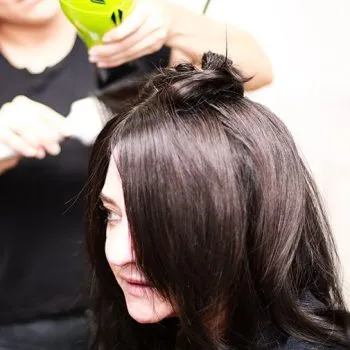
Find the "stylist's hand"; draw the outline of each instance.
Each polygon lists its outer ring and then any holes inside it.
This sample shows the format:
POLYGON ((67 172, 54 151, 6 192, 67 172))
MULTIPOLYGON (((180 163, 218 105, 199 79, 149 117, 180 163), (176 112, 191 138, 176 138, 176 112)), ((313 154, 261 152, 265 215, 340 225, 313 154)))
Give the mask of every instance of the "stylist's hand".
POLYGON ((115 67, 149 54, 156 52, 166 43, 172 22, 172 15, 171 6, 168 0, 137 0, 135 9, 131 15, 118 27, 107 33, 104 38, 105 45, 95 46, 89 51, 90 57, 90 61, 96 63, 100 68, 115 67))
POLYGON ((46 154, 54 155, 58 155, 61 149, 59 143, 68 133, 66 130, 65 118, 50 108, 23 96, 18 96, 11 102, 4 104, 0 110, 0 143, 5 145, 11 148, 19 155, 27 157, 35 157, 40 159, 44 158, 46 154))

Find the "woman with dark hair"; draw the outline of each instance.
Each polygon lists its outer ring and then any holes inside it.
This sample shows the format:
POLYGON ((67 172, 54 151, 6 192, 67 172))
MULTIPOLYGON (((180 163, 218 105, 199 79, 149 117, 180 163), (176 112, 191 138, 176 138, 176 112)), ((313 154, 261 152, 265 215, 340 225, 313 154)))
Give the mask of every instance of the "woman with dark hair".
POLYGON ((244 97, 243 78, 226 57, 208 53, 203 58, 201 70, 188 63, 162 70, 149 81, 132 107, 124 110, 108 123, 97 140, 91 157, 87 218, 88 226, 87 243, 92 269, 92 289, 94 305, 95 349, 148 349, 194 349, 198 350, 259 349, 342 349, 349 348, 348 317, 336 275, 335 252, 331 233, 313 181, 298 152, 291 136, 283 123, 265 107, 244 97))

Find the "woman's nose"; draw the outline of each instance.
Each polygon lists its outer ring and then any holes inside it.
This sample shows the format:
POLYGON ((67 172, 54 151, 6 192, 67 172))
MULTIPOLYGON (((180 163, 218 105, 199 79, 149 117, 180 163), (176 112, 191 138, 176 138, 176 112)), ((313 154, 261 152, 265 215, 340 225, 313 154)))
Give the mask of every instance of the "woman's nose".
POLYGON ((114 265, 121 266, 134 262, 134 257, 132 245, 130 232, 128 226, 124 227, 121 227, 117 229, 110 228, 110 229, 107 228, 106 240, 105 245, 105 251, 106 257, 109 263, 114 265))

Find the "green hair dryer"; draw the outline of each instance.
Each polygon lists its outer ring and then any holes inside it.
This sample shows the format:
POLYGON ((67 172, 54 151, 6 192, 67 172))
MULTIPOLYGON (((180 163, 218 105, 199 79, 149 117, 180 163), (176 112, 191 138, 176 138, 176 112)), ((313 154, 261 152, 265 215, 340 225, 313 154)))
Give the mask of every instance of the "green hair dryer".
POLYGON ((122 23, 124 19, 130 15, 134 8, 136 0, 60 0, 60 4, 65 15, 76 28, 81 38, 86 44, 88 48, 102 43, 102 39, 105 33, 122 23))

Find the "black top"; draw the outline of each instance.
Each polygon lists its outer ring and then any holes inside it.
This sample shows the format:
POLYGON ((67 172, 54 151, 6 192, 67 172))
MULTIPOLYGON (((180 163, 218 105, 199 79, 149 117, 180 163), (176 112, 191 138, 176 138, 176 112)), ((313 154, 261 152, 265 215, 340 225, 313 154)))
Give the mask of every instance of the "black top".
POLYGON ((274 333, 274 336, 270 336, 267 338, 264 337, 264 344, 259 344, 256 350, 317 350, 345 350, 345 348, 341 346, 337 345, 321 345, 302 340, 299 339, 293 336, 289 336, 281 332, 279 333, 274 333))
MULTIPOLYGON (((84 277, 83 218, 83 195, 80 195, 86 180, 89 149, 76 140, 68 140, 63 143, 61 155, 54 157, 48 156, 45 160, 25 159, 15 168, 0 177, 0 323, 16 322, 34 318, 67 313, 82 312, 86 306, 82 291, 84 277)), ((91 94, 97 87, 96 75, 93 66, 89 64, 85 45, 78 39, 69 55, 55 66, 47 69, 42 74, 31 74, 25 69, 17 69, 10 65, 6 59, 0 55, 0 73, 2 85, 0 89, 0 107, 18 95, 23 95, 49 106, 64 115, 68 114, 72 103, 91 94)), ((159 53, 148 56, 130 66, 123 66, 109 72, 107 78, 100 82, 100 87, 122 78, 127 79, 137 71, 151 71, 159 64, 168 65, 169 50, 164 48, 159 53)))
POLYGON ((286 343, 281 349, 286 350, 345 350, 345 348, 340 346, 334 345, 335 346, 317 345, 304 341, 299 340, 293 337, 290 337, 286 343))

